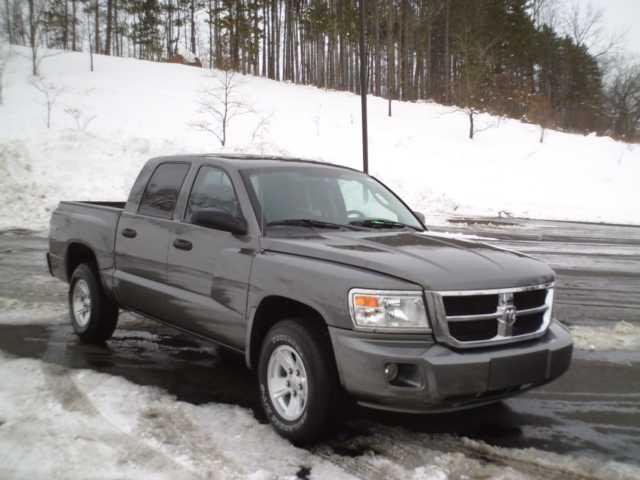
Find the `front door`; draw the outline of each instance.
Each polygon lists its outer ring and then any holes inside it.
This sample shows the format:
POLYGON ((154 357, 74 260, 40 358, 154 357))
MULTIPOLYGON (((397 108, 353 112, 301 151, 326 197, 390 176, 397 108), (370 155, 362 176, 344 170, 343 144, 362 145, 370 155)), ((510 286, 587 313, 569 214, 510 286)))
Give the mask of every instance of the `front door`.
POLYGON ((204 165, 199 170, 195 178, 182 220, 175 224, 168 251, 168 280, 172 287, 170 303, 171 314, 175 325, 207 336, 233 347, 242 348, 245 341, 245 313, 251 265, 255 254, 255 239, 249 235, 238 236, 225 231, 194 225, 189 221, 193 213, 202 208, 217 208, 237 217, 242 217, 240 205, 231 179, 225 171, 217 167, 204 165))

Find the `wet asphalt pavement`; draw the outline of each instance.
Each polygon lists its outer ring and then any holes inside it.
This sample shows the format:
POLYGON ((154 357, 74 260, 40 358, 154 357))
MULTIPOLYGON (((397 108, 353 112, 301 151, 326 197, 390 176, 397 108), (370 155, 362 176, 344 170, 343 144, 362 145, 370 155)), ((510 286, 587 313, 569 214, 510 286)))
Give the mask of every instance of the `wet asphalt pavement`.
MULTIPOLYGON (((391 445, 412 445, 414 433, 445 434, 449 440, 464 436, 496 446, 522 448, 533 447, 558 453, 620 461, 640 465, 640 351, 600 352, 576 351, 570 371, 554 383, 496 405, 458 413, 422 416, 388 414, 363 409, 355 410, 353 419, 329 441, 311 449, 337 463, 362 455, 384 455, 391 445)), ((121 325, 107 346, 90 346, 78 342, 66 320, 66 286, 47 275, 44 259, 47 244, 46 235, 14 230, 0 233, 0 320, 13 325, 0 325, 0 350, 18 356, 35 358, 72 368, 85 368, 123 377, 136 384, 157 386, 190 403, 222 402, 251 408, 259 421, 264 421, 259 406, 254 376, 244 367, 242 359, 168 328, 127 314, 121 315, 121 325)), ((477 235, 500 247, 519 250, 548 261, 558 274, 556 317, 571 325, 611 325, 622 320, 640 324, 640 228, 572 223, 513 220, 461 219, 433 230, 477 235)), ((464 448, 454 442, 452 448, 464 448)))

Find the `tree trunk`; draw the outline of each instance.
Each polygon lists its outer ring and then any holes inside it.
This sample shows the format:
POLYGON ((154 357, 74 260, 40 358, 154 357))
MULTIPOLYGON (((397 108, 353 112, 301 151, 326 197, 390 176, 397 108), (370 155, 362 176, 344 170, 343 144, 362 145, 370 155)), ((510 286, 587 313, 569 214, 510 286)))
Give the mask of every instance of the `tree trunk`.
POLYGON ((408 67, 407 63, 408 59, 407 36, 407 18, 408 0, 402 0, 401 8, 400 31, 400 42, 399 57, 400 69, 399 82, 400 80, 399 89, 399 99, 403 100, 407 100, 407 71, 408 67))
POLYGON ((253 61, 253 74, 259 77, 260 73, 260 63, 259 52, 260 40, 259 17, 259 6, 255 6, 254 15, 254 33, 254 47, 253 52, 254 56, 253 61))
POLYGON ((77 0, 72 0, 72 23, 71 28, 72 46, 72 50, 75 51, 77 50, 76 30, 77 18, 77 0))
POLYGON ((105 46, 104 53, 107 55, 111 55, 112 45, 112 26, 113 4, 113 0, 108 0, 107 7, 107 20, 106 33, 105 46))
POLYGON ((380 26, 379 9, 378 0, 373 1, 374 9, 372 18, 374 25, 374 41, 375 45, 374 56, 374 64, 373 69, 375 73, 373 79, 373 91, 376 96, 381 96, 381 65, 380 26))
POLYGON ((191 0, 190 10, 190 14, 191 28, 190 35, 191 51, 194 55, 196 52, 196 45, 195 22, 195 0, 191 0))
POLYGON ((426 51, 424 55, 425 59, 425 65, 424 92, 423 94, 424 98, 431 98, 433 82, 432 61, 432 31, 434 10, 432 5, 430 5, 428 15, 426 22, 426 51))
POLYGON ((213 18, 213 9, 212 0, 208 0, 208 9, 209 23, 208 27, 209 33, 209 68, 213 70, 213 23, 214 19, 213 18))
POLYGON ((119 33, 118 22, 118 0, 113 0, 113 28, 115 28, 114 40, 115 44, 115 56, 122 56, 122 37, 119 33))
POLYGON ((451 95, 451 74, 450 51, 450 0, 445 0, 445 16, 444 61, 444 99, 445 103, 451 103, 452 100, 451 95))
POLYGON ((89 46, 90 62, 90 71, 93 72, 94 70, 93 51, 93 47, 91 42, 89 42, 89 46))
POLYGON ((267 2, 265 1, 262 6, 263 17, 262 41, 262 58, 261 75, 265 78, 267 75, 267 69, 268 53, 267 49, 268 29, 269 25, 267 11, 267 2))
POLYGON ((5 27, 7 32, 9 43, 15 43, 15 39, 13 33, 13 27, 11 21, 11 12, 10 7, 9 0, 5 0, 5 27))
POLYGON ((468 111, 469 123, 469 139, 473 140, 474 136, 474 112, 472 111, 468 111))
POLYGON ((30 40, 30 44, 32 56, 32 72, 33 76, 38 76, 38 42, 36 38, 37 32, 35 15, 34 8, 34 0, 28 0, 29 24, 30 40))
POLYGON ((66 50, 68 49, 68 0, 64 0, 63 17, 63 30, 62 34, 63 38, 62 40, 63 44, 63 49, 66 50))
POLYGON ((395 48, 393 30, 392 8, 387 13, 387 96, 389 100, 389 116, 391 116, 391 101, 394 97, 395 83, 395 53, 394 55, 395 48))
POLYGON ((100 9, 99 0, 95 0, 95 4, 95 51, 98 55, 100 52, 100 34, 99 11, 100 9))

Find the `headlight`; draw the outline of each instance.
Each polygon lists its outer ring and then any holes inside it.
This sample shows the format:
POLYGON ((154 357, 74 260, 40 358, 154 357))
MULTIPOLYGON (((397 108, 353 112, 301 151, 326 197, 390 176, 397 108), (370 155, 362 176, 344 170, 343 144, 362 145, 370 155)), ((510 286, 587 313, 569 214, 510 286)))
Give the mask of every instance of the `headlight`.
POLYGON ((356 329, 373 331, 430 332, 422 291, 384 291, 357 289, 352 289, 349 293, 349 303, 351 316, 356 329))
POLYGON ((554 299, 554 289, 555 288, 551 287, 547 289, 547 294, 545 300, 545 305, 547 306, 547 310, 544 315, 544 321, 547 326, 554 321, 553 315, 554 299))

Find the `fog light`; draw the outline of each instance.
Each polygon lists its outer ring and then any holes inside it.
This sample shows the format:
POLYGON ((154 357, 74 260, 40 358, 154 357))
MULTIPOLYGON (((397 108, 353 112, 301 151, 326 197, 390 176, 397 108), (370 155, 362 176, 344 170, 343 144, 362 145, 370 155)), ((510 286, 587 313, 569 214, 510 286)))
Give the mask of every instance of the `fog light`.
POLYGON ((398 365, 394 363, 390 363, 386 365, 384 370, 387 381, 392 382, 397 379, 399 370, 398 369, 398 365))

